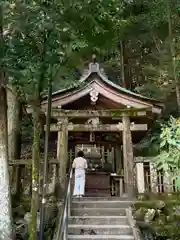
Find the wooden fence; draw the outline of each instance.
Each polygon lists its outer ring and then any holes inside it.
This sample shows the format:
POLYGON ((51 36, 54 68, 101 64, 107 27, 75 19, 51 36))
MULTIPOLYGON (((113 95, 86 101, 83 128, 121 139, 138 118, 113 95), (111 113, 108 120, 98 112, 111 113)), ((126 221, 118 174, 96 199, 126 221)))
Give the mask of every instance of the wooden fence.
POLYGON ((155 183, 154 181, 154 185, 156 185, 156 187, 154 190, 152 187, 151 178, 151 174, 147 172, 145 172, 145 191, 154 192, 164 193, 165 192, 177 192, 177 189, 176 184, 174 179, 170 178, 168 180, 164 173, 160 171, 158 171, 156 172, 157 176, 157 179, 155 183))
MULTIPOLYGON (((174 179, 169 175, 157 170, 153 164, 152 158, 135 157, 135 179, 138 193, 151 192, 161 193, 170 192, 177 192, 177 187, 174 179)), ((22 178, 21 179, 23 189, 28 195, 30 190, 31 176, 31 159, 25 160, 18 160, 10 161, 9 164, 10 174, 10 178, 11 186, 13 187, 13 191, 16 191, 17 181, 18 177, 22 178), (18 166, 22 166, 23 168, 21 172, 21 176, 18 176, 18 166)), ((49 168, 48 181, 50 185, 54 188, 55 181, 58 179, 58 175, 59 161, 55 158, 50 157, 49 160, 49 168)), ((69 161, 71 162, 74 157, 75 152, 71 151, 69 153, 69 161)), ((43 163, 43 158, 41 162, 43 163)), ((42 176, 42 172, 40 175, 42 176)))
POLYGON ((137 165, 136 169, 137 179, 140 179, 140 181, 138 185, 138 193, 149 192, 163 193, 168 192, 178 192, 175 179, 169 174, 162 171, 158 171, 154 165, 153 166, 153 162, 151 158, 146 158, 138 157, 140 158, 136 158, 136 165, 137 165))

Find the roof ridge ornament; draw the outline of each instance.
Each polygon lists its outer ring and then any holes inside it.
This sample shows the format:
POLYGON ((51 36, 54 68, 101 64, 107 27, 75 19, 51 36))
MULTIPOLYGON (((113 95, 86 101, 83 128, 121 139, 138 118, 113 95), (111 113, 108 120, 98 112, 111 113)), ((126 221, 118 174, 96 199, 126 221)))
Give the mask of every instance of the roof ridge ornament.
POLYGON ((89 63, 89 71, 90 73, 97 72, 98 73, 100 69, 99 68, 99 63, 97 63, 96 59, 97 59, 95 54, 93 54, 92 57, 92 61, 93 62, 89 63))
POLYGON ((96 63, 96 55, 94 53, 92 56, 92 62, 95 63, 96 63))
POLYGON ((100 71, 99 66, 100 65, 96 62, 93 62, 89 64, 89 72, 92 73, 96 73, 94 72, 98 73, 100 71))
POLYGON ((100 64, 96 61, 96 55, 94 55, 96 54, 92 55, 92 62, 89 63, 89 67, 85 69, 84 70, 79 81, 82 82, 86 80, 90 75, 90 74, 95 73, 96 73, 101 77, 107 78, 107 76, 103 68, 100 68, 100 64))

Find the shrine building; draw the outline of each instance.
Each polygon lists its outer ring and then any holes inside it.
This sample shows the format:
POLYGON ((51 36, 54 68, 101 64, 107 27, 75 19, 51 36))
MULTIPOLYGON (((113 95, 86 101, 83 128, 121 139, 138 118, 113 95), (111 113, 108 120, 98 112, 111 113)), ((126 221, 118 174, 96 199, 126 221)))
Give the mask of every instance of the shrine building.
MULTIPOLYGON (((88 166, 86 184, 86 194, 90 196, 110 196, 128 194, 129 196, 133 195, 135 191, 144 192, 144 175, 141 175, 143 168, 141 164, 135 164, 134 145, 138 143, 147 133, 147 131, 151 128, 153 120, 157 118, 162 112, 163 104, 155 99, 151 99, 128 90, 110 81, 100 67, 98 63, 90 63, 89 68, 85 70, 77 85, 70 88, 54 92, 52 98, 52 106, 51 117, 52 121, 50 129, 52 138, 57 142, 57 162, 59 163, 58 176, 61 186, 65 187, 66 174, 72 163, 74 157, 79 150, 83 151, 88 162, 88 166)), ((41 106, 42 110, 46 115, 47 107, 47 99, 44 99, 41 106)))

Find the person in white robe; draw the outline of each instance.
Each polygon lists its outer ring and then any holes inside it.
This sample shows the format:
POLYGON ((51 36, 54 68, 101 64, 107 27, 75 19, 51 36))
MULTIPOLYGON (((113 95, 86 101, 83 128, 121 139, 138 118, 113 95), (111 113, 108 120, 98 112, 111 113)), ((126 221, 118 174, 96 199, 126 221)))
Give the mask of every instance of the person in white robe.
POLYGON ((79 151, 77 154, 77 157, 74 159, 72 167, 75 169, 75 180, 73 196, 80 197, 82 197, 85 193, 85 171, 87 168, 87 161, 84 157, 84 155, 83 151, 79 151))

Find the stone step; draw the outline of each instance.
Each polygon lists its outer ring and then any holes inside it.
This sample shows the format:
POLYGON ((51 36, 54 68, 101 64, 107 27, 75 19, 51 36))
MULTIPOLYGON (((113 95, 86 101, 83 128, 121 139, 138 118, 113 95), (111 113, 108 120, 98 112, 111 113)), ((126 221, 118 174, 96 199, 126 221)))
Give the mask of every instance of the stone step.
POLYGON ((68 235, 68 239, 71 240, 75 239, 78 240, 94 239, 97 240, 99 239, 104 240, 134 240, 134 237, 130 235, 68 235))
POLYGON ((81 198, 73 197, 71 198, 76 201, 78 200, 79 201, 128 201, 128 197, 126 196, 117 197, 115 196, 107 196, 103 197, 95 196, 86 196, 81 198))
POLYGON ((69 220, 69 224, 83 224, 87 225, 91 224, 102 225, 120 225, 120 224, 124 225, 128 224, 128 221, 126 216, 71 216, 69 220))
POLYGON ((108 207, 113 208, 128 208, 132 203, 132 201, 123 201, 117 200, 105 201, 107 200, 99 201, 101 200, 97 201, 91 201, 85 200, 87 201, 83 201, 79 200, 81 201, 76 200, 75 202, 75 199, 72 203, 72 208, 86 208, 84 207, 93 208, 110 208, 108 207))
POLYGON ((101 191, 99 191, 95 189, 89 189, 89 191, 85 193, 85 196, 88 197, 111 197, 110 190, 108 189, 103 189, 105 190, 101 189, 101 191))
POLYGON ((72 216, 126 216, 126 209, 124 208, 72 208, 71 213, 72 216))
POLYGON ((71 234, 76 235, 82 234, 89 235, 126 235, 132 235, 132 230, 130 226, 128 225, 88 225, 82 224, 84 225, 78 224, 69 224, 68 227, 68 234, 71 235, 71 234))

